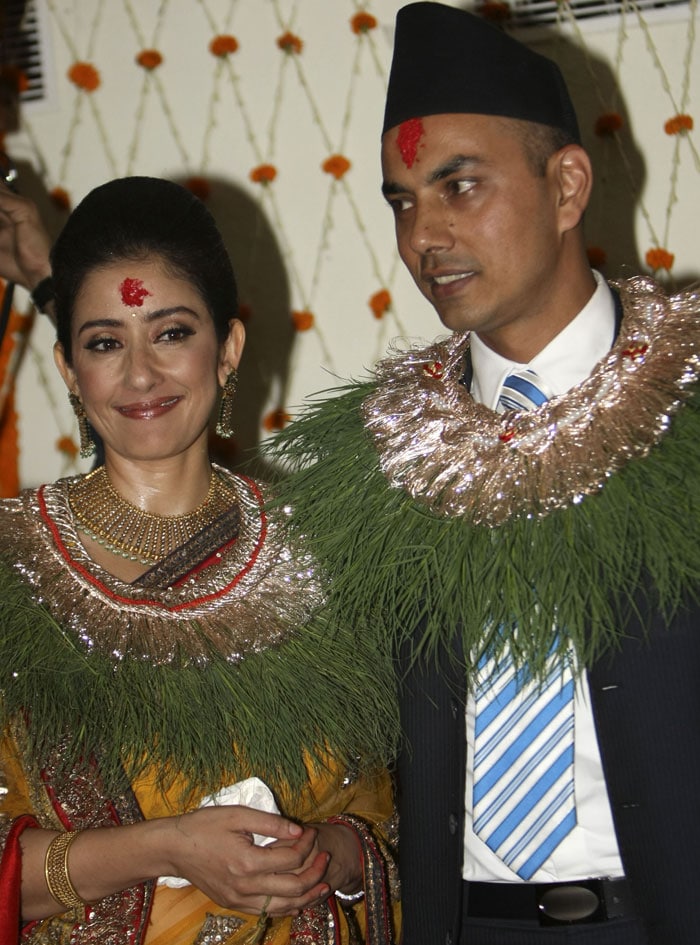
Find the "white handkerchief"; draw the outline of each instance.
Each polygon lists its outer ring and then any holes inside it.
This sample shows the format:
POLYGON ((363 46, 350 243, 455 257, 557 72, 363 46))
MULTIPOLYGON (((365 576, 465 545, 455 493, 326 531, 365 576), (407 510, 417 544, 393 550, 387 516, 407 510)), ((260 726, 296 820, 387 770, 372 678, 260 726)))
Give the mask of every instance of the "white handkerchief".
MULTIPOLYGON (((212 806, 239 805, 253 808, 257 810, 278 814, 279 810, 274 799, 272 792, 262 780, 256 777, 252 777, 222 788, 217 792, 204 798, 200 804, 200 808, 212 806)), ((183 878, 166 876, 158 878, 157 885, 166 885, 172 888, 179 888, 191 884, 183 878)), ((273 842, 275 838, 253 834, 254 844, 263 846, 273 842)))

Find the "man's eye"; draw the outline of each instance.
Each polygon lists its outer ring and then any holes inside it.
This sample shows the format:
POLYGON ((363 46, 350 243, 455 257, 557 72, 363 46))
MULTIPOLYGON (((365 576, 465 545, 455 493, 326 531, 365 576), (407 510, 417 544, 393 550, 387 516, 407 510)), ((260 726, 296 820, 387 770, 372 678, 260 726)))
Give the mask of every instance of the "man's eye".
POLYGON ((464 180, 459 180, 453 181, 451 186, 457 194, 461 194, 469 192, 475 187, 476 181, 472 179, 468 179, 464 180))
POLYGON ((413 206, 413 202, 408 198, 394 198, 388 202, 393 212, 398 214, 407 210, 413 206))

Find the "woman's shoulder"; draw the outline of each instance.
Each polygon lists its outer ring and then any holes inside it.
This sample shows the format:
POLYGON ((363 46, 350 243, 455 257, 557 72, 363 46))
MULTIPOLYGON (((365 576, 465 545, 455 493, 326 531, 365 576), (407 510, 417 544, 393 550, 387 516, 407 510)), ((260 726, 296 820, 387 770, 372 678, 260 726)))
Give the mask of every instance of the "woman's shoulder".
POLYGON ((3 536, 3 548, 6 553, 26 530, 31 527, 38 514, 38 497, 40 492, 45 486, 25 488, 15 497, 8 497, 0 499, 0 531, 3 536))
POLYGON ((67 520, 70 516, 66 484, 80 477, 72 477, 24 489, 15 497, 0 499, 0 567, 5 575, 13 572, 21 578, 22 582, 32 585, 37 573, 43 571, 43 563, 52 556, 59 520, 67 520))

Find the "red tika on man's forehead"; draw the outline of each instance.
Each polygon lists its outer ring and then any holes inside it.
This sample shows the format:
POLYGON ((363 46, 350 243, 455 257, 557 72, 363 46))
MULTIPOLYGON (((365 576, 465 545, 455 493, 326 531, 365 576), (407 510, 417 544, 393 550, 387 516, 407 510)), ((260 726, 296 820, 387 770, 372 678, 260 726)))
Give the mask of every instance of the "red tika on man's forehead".
POLYGON ((145 297, 151 294, 143 285, 143 283, 140 279, 130 278, 125 278, 120 286, 121 299, 124 305, 132 307, 141 307, 145 297))
POLYGON ((424 127, 421 118, 412 118, 400 124, 396 142, 403 161, 407 168, 411 168, 415 162, 419 143, 424 133, 424 127))

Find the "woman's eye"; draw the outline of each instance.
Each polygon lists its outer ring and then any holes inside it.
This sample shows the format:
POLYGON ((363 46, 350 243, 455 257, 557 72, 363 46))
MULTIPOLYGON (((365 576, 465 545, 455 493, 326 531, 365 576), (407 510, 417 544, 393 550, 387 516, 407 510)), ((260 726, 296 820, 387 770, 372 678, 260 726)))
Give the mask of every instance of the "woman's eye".
POLYGON ((194 331, 190 328, 185 326, 172 326, 162 331, 158 336, 158 340, 169 342, 179 341, 186 337, 194 335, 194 331))
POLYGON ((115 338, 109 337, 97 337, 89 340, 85 346, 87 350, 102 352, 114 350, 120 346, 119 342, 115 338))

